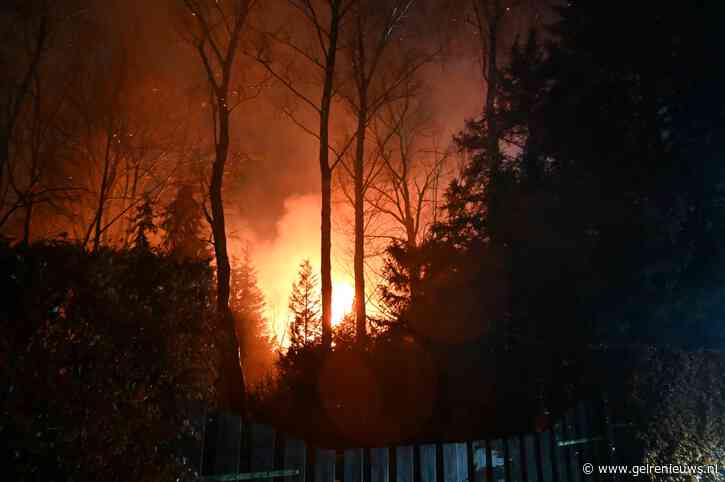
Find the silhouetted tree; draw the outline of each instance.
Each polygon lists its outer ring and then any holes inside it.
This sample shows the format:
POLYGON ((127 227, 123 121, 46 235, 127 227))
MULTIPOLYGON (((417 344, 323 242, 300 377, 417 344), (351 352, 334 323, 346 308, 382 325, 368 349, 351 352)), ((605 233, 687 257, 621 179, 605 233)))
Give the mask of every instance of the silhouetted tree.
POLYGON ((500 70, 495 110, 469 122, 456 141, 470 159, 459 178, 451 185, 447 197, 447 220, 439 226, 430 253, 445 253, 462 264, 427 271, 428 289, 436 286, 435 279, 466 279, 455 273, 475 273, 471 298, 490 291, 484 253, 495 253, 502 271, 497 284, 508 293, 504 318, 508 338, 520 342, 559 345, 562 349, 608 338, 631 342, 634 335, 647 342, 681 333, 680 343, 706 332, 718 335, 705 343, 721 343, 722 331, 702 321, 717 310, 706 293, 719 287, 723 279, 712 271, 724 261, 714 240, 723 228, 721 208, 723 171, 710 154, 719 148, 712 141, 723 128, 723 111, 704 98, 721 99, 721 93, 712 83, 724 73, 714 71, 711 78, 701 78, 697 73, 706 71, 706 55, 718 34, 708 15, 717 16, 715 9, 658 10, 658 27, 650 33, 645 43, 637 42, 638 26, 650 13, 645 7, 631 10, 627 22, 621 25, 616 48, 602 40, 605 18, 614 21, 614 11, 575 1, 559 10, 560 19, 550 30, 557 38, 543 50, 534 34, 513 46, 508 66, 500 70), (701 88, 693 89, 690 75, 702 80, 701 88), (682 44, 672 38, 688 38, 682 44), (686 14, 688 22, 676 20, 686 14), (497 139, 494 149, 490 135, 497 139))
POLYGON ((290 345, 296 347, 318 342, 321 336, 319 285, 317 277, 312 271, 311 263, 307 259, 300 263, 297 281, 293 283, 292 290, 289 300, 289 309, 293 318, 288 329, 290 337, 290 345))
POLYGON ((306 40, 294 41, 288 32, 277 33, 265 32, 265 42, 273 42, 306 62, 321 75, 320 96, 309 95, 290 74, 288 64, 276 65, 270 57, 269 44, 264 44, 255 54, 255 58, 278 81, 306 106, 312 109, 319 121, 318 128, 309 128, 288 110, 284 111, 292 121, 319 141, 319 164, 321 180, 321 276, 322 328, 322 344, 325 349, 330 349, 332 340, 332 266, 331 257, 332 173, 351 144, 352 137, 342 149, 334 149, 330 135, 330 124, 334 97, 339 87, 336 82, 338 53, 344 45, 341 38, 344 25, 354 4, 354 0, 288 0, 288 5, 300 15, 308 28, 306 34, 311 36, 311 48, 306 40))
MULTIPOLYGON (((210 218, 215 252, 217 276, 217 306, 219 313, 229 317, 229 331, 234 332, 234 322, 229 310, 231 268, 228 254, 224 207, 222 199, 223 178, 230 147, 230 117, 233 107, 231 99, 233 68, 240 49, 240 45, 250 11, 254 4, 254 0, 209 1, 205 0, 183 0, 187 15, 186 20, 187 32, 204 68, 210 90, 215 153, 209 187, 211 210, 210 218)), ((236 409, 245 410, 245 397, 244 378, 240 368, 236 348, 229 346, 230 356, 224 375, 229 377, 228 389, 229 403, 236 409)))
POLYGON ((32 85, 43 62, 45 61, 55 25, 58 19, 53 17, 59 13, 53 11, 52 2, 24 2, 12 1, 3 6, 1 27, 4 33, 3 51, 0 55, 0 65, 2 65, 2 77, 0 77, 0 89, 2 93, 0 100, 0 170, 0 188, 5 188, 6 172, 10 158, 10 144, 17 123, 26 105, 27 100, 32 96, 32 85))
POLYGON ((351 25, 344 37, 348 45, 344 51, 348 60, 352 87, 348 92, 342 91, 342 96, 356 121, 355 148, 350 167, 343 160, 343 165, 352 179, 353 193, 350 200, 354 210, 354 249, 353 258, 355 297, 356 338, 362 342, 367 335, 365 273, 365 224, 366 193, 372 181, 380 171, 379 157, 372 155, 367 145, 367 132, 371 121, 383 107, 398 98, 417 71, 434 58, 435 54, 420 49, 420 42, 413 36, 414 28, 408 25, 417 14, 418 5, 414 1, 406 0, 387 1, 355 0, 351 12, 351 25), (404 37, 412 37, 404 42, 397 40, 404 37))
POLYGON ((208 243, 203 239, 201 230, 203 221, 203 213, 201 207, 194 198, 192 186, 184 185, 177 192, 175 199, 167 206, 160 226, 165 232, 162 245, 165 250, 174 256, 187 259, 203 259, 211 257, 209 252, 208 243))
POLYGON ((439 185, 446 176, 451 176, 446 171, 449 152, 441 152, 437 147, 437 141, 431 115, 425 104, 425 90, 416 88, 415 80, 409 79, 399 99, 385 107, 373 124, 373 133, 383 168, 382 172, 368 186, 367 203, 370 209, 385 219, 383 237, 389 243, 385 251, 389 261, 397 257, 396 263, 387 263, 388 272, 384 276, 390 282, 395 275, 389 270, 396 264, 405 271, 405 287, 400 284, 402 280, 399 276, 395 283, 385 283, 381 287, 384 302, 395 314, 400 312, 394 300, 399 293, 393 293, 399 288, 403 288, 411 300, 416 297, 422 267, 416 265, 421 243, 429 236, 431 227, 437 220, 442 203, 439 185))
POLYGON ((242 365, 245 369, 245 377, 252 386, 262 380, 270 371, 273 365, 274 348, 270 340, 270 332, 268 321, 264 315, 265 301, 264 296, 258 285, 256 272, 248 250, 245 249, 243 258, 235 262, 232 270, 230 308, 235 318, 237 336, 240 341, 240 352, 242 365))
POLYGON ((143 203, 136 209, 136 213, 132 221, 133 244, 134 248, 144 250, 149 250, 150 246, 148 235, 151 233, 156 233, 158 228, 154 220, 153 204, 150 198, 147 196, 143 203))

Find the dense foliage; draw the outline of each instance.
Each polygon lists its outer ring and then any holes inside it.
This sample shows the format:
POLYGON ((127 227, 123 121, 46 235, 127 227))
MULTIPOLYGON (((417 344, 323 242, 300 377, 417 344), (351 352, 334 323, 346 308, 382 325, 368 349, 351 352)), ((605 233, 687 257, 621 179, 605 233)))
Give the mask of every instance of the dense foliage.
MULTIPOLYGON (((725 462, 725 360, 722 354, 704 351, 694 352, 670 351, 650 349, 642 352, 637 365, 637 376, 633 379, 634 399, 638 414, 637 435, 643 444, 643 463, 654 465, 717 465, 721 468, 725 462)), ((676 473, 661 477, 661 480, 683 480, 676 473)), ((719 481, 724 476, 720 472, 719 481)))
POLYGON ((210 293, 213 277, 207 262, 185 261, 141 247, 125 251, 101 249, 89 254, 77 245, 49 242, 13 248, 3 246, 0 254, 3 268, 2 361, 0 368, 2 391, 2 410, 0 428, 5 445, 3 456, 7 480, 169 480, 192 477, 194 467, 184 466, 177 450, 182 444, 195 444, 201 439, 193 402, 216 405, 221 349, 229 344, 222 340, 210 293))
POLYGON ((424 267, 425 277, 420 283, 423 302, 409 308, 407 317, 421 324, 420 318, 456 320, 465 323, 497 325, 520 343, 561 344, 603 342, 671 343, 710 347, 722 347, 723 331, 717 320, 722 308, 715 294, 723 289, 721 233, 725 228, 722 160, 725 107, 721 85, 725 72, 711 63, 722 34, 713 22, 720 10, 710 2, 705 6, 650 8, 644 5, 627 8, 624 18, 615 7, 572 1, 559 10, 560 20, 546 32, 553 40, 542 46, 536 32, 514 45, 502 77, 495 111, 469 122, 456 141, 470 160, 447 192, 447 219, 437 227, 435 236, 415 254, 394 246, 390 251, 388 268, 393 286, 400 285, 402 295, 409 286, 405 273, 413 260, 424 267), (499 147, 492 153, 487 140, 495 135, 499 147), (619 25, 616 39, 606 33, 613 24, 619 25), (496 116, 496 132, 489 131, 489 116, 496 116), (643 37, 642 25, 654 25, 643 37), (453 300, 445 305, 434 302, 441 299, 453 300))

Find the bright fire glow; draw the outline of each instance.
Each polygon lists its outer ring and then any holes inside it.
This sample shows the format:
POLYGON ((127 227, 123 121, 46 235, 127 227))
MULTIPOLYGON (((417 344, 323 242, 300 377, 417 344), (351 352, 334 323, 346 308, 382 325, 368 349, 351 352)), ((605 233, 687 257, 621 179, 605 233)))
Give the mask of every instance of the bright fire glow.
POLYGON ((354 299, 354 289, 350 284, 342 282, 343 283, 334 283, 333 287, 332 302, 332 324, 335 325, 339 323, 347 314, 351 312, 354 299))

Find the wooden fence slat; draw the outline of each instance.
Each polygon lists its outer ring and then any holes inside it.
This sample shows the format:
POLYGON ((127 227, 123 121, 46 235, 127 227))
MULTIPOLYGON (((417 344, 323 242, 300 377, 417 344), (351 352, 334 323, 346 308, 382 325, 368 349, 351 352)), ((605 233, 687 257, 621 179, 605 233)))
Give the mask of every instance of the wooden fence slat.
POLYGON ((495 480, 494 476, 493 461, 493 457, 492 440, 485 440, 486 454, 486 467, 485 482, 494 482, 495 480))
POLYGON ((527 434, 523 437, 525 448, 525 459, 526 473, 528 482, 543 482, 539 480, 539 465, 537 461, 539 460, 540 452, 537 447, 537 440, 535 434, 527 434))
POLYGON ((349 449, 344 451, 344 482, 363 482, 363 449, 349 449))
POLYGON ((492 477, 493 482, 494 481, 506 480, 506 461, 504 455, 504 441, 500 439, 490 441, 491 445, 491 455, 492 477))
POLYGON ((414 469, 413 462, 414 464, 413 447, 411 446, 400 446, 395 448, 396 452, 396 482, 414 482, 414 469))
POLYGON ((510 482, 524 482, 523 477, 523 470, 521 456, 520 440, 518 436, 507 438, 508 448, 508 462, 510 466, 510 482))
POLYGON ((335 451, 333 450, 317 449, 316 454, 315 473, 314 482, 335 482, 335 451))
POLYGON ((380 482, 388 482, 389 478, 389 453, 387 448, 374 448, 370 450, 371 474, 371 481, 380 482))
POLYGON ((461 482, 469 482, 469 476, 468 471, 469 467, 468 452, 466 443, 457 443, 457 454, 460 478, 461 482))
POLYGON ((269 471, 274 470, 274 448, 276 435, 274 429, 265 425, 255 424, 251 424, 251 452, 250 471, 254 472, 269 471))
POLYGON ((212 475, 215 475, 240 472, 240 458, 242 425, 241 418, 235 415, 226 413, 218 413, 217 418, 218 428, 215 443, 215 456, 212 466, 212 475))
POLYGON ((540 451, 541 455, 540 459, 541 463, 541 469, 543 480, 542 482, 556 482, 556 479, 552 462, 554 455, 551 442, 553 437, 551 430, 539 434, 540 451))
POLYGON ((472 462, 473 470, 472 482, 486 482, 487 461, 485 441, 472 441, 472 454, 473 458, 472 462))
POLYGON ((299 475, 287 478, 285 482, 305 482, 306 460, 306 448, 304 442, 296 439, 287 439, 284 448, 284 469, 297 469, 300 471, 299 475))
POLYGON ((420 482, 436 482, 436 444, 428 444, 419 446, 420 454, 420 473, 421 475, 420 482))
POLYGON ((466 482, 468 478, 467 475, 467 465, 466 448, 465 444, 457 443, 450 443, 443 446, 443 458, 444 480, 446 482, 466 482))

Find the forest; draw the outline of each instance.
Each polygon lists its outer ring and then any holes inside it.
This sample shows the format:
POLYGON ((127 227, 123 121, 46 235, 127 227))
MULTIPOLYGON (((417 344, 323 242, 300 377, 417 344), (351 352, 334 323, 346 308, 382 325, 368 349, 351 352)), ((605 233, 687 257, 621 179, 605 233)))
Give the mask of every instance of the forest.
POLYGON ((238 414, 321 446, 337 449, 476 439, 545 430, 578 401, 606 397, 618 415, 632 423, 642 463, 725 464, 725 62, 725 7, 719 2, 658 2, 523 0, 4 0, 0 5, 0 257, 3 299, 0 308, 0 439, 8 480, 197 480, 199 474, 177 455, 180 439, 200 440, 189 408, 198 404, 238 414))

